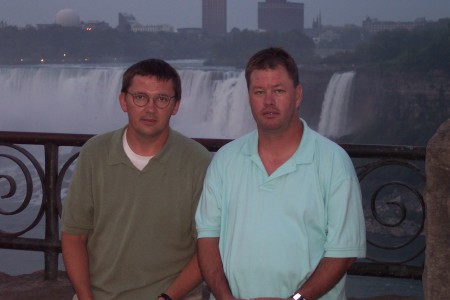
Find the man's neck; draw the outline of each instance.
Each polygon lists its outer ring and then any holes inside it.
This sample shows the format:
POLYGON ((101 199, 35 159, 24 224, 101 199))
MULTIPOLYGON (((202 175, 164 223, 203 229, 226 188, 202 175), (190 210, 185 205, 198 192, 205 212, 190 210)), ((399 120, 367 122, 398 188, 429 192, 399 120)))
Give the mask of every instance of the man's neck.
POLYGON ((154 138, 148 137, 147 136, 133 135, 128 132, 126 134, 127 141, 131 149, 137 154, 143 156, 153 156, 159 153, 164 146, 167 141, 169 134, 170 130, 166 130, 168 131, 154 138))
POLYGON ((268 174, 270 175, 290 158, 295 152, 300 144, 303 134, 304 127, 302 122, 298 118, 298 122, 296 122, 285 131, 280 133, 274 133, 258 131, 258 152, 268 174))

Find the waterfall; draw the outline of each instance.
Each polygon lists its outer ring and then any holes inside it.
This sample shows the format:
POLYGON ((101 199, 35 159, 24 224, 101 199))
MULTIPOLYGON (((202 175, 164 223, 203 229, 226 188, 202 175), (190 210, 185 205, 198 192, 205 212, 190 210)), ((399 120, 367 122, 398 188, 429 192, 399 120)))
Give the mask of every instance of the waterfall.
POLYGON ((120 107, 118 100, 122 68, 116 67, 105 68, 73 66, 53 66, 5 67, 0 69, 0 130, 16 131, 79 133, 97 133, 106 131, 127 121, 120 107))
MULTIPOLYGON (((127 122, 126 114, 121 110, 118 100, 123 72, 127 66, 90 65, 44 65, 40 66, 10 66, 0 68, 0 131, 21 131, 63 133, 75 133, 98 134, 121 127, 127 122)), ((182 96, 180 108, 176 116, 172 117, 171 127, 191 137, 220 138, 236 138, 252 130, 255 126, 248 103, 246 86, 243 72, 227 69, 200 70, 195 64, 193 70, 191 64, 175 64, 182 80, 182 96)))
POLYGON ((340 73, 335 73, 331 78, 326 90, 320 116, 318 128, 318 132, 328 137, 333 138, 340 137, 351 132, 349 116, 352 88, 352 84, 355 73, 353 70, 348 72, 340 73))
POLYGON ((255 125, 247 98, 247 90, 245 79, 244 72, 235 72, 231 71, 225 72, 189 70, 181 70, 180 75, 182 82, 183 96, 179 111, 176 116, 172 118, 171 125, 175 128, 179 128, 185 135, 193 137, 220 138, 237 138, 254 129, 255 125))

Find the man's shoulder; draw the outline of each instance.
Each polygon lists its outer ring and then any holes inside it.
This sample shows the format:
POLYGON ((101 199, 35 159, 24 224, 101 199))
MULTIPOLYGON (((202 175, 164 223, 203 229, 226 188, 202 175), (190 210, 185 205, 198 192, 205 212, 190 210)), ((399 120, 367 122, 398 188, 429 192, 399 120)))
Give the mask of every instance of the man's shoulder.
POLYGON ((96 135, 92 137, 88 140, 86 142, 82 147, 81 151, 84 152, 96 152, 103 148, 107 148, 110 146, 111 142, 115 140, 120 141, 122 136, 123 128, 116 130, 96 135))
POLYGON ((211 155, 210 151, 204 146, 200 143, 195 140, 184 135, 172 129, 171 133, 174 147, 181 148, 183 152, 188 154, 197 156, 201 158, 203 158, 210 159, 211 155))
POLYGON ((220 148, 218 152, 225 153, 236 152, 241 150, 243 146, 250 142, 253 137, 254 139, 255 135, 255 131, 252 131, 238 138, 231 141, 220 148))
POLYGON ((325 176, 335 176, 335 179, 337 179, 335 171, 339 173, 343 176, 348 177, 350 173, 353 177, 355 174, 354 166, 351 159, 348 153, 337 143, 326 137, 325 137, 318 133, 311 130, 312 134, 311 135, 314 146, 313 154, 314 158, 314 161, 317 166, 320 173, 325 176))
POLYGON ((256 131, 253 131, 243 136, 233 140, 221 147, 217 152, 216 156, 220 159, 232 159, 237 157, 239 153, 243 153, 250 154, 250 149, 253 145, 253 141, 256 141, 257 137, 256 135, 256 131))
POLYGON ((345 151, 339 144, 332 140, 311 129, 309 129, 309 135, 311 140, 310 141, 316 145, 315 149, 324 155, 330 155, 333 153, 335 153, 347 155, 345 151))

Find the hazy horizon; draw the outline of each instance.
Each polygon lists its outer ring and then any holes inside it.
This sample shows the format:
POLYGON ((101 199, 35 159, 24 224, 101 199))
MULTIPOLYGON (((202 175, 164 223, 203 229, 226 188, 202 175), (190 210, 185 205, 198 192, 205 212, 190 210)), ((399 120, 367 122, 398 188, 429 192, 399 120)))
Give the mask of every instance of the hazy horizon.
MULTIPOLYGON (((121 0, 98 0, 94 2, 89 0, 0 0, 0 20, 10 25, 22 27, 26 25, 49 24, 54 23, 57 12, 63 9, 73 9, 78 12, 82 21, 106 21, 111 27, 116 27, 118 22, 118 12, 133 14, 142 25, 152 25, 167 24, 175 28, 192 27, 201 27, 201 0, 151 0, 130 0, 126 2, 121 0)), ((304 3, 305 28, 310 28, 314 19, 321 15, 323 24, 340 26, 350 24, 361 26, 363 20, 368 17, 377 19, 381 21, 413 21, 419 18, 424 18, 429 21, 450 17, 450 0, 376 0, 315 0, 293 1, 289 2, 299 2, 304 3)), ((228 31, 235 27, 241 29, 257 29, 257 3, 262 0, 228 0, 227 9, 227 25, 228 31)))

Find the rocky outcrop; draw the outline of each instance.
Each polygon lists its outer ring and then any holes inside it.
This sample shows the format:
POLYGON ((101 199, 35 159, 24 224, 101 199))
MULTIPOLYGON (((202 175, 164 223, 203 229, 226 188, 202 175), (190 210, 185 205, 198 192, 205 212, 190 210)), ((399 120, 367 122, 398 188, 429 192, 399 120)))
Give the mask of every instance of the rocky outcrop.
MULTIPOLYGON (((344 142, 374 144, 403 144, 424 146, 437 129, 440 124, 450 117, 450 76, 438 71, 426 73, 410 73, 394 71, 358 68, 353 83, 353 89, 348 120, 350 127, 355 129, 352 139, 337 141, 344 142)), ((313 129, 317 129, 325 92, 332 75, 336 72, 346 72, 352 70, 352 66, 329 67, 325 66, 315 67, 300 67, 300 81, 303 86, 303 101, 300 108, 300 114, 313 129)))
POLYGON ((450 119, 440 126, 436 133, 430 140, 427 147, 426 166, 426 174, 427 180, 425 198, 427 210, 426 219, 426 242, 425 269, 423 277, 424 289, 425 298, 430 300, 439 299, 448 299, 450 292, 450 272, 448 271, 450 263, 450 159, 450 119))
POLYGON ((300 67, 299 72, 300 72, 299 76, 300 82, 303 87, 303 100, 300 109, 300 116, 305 119, 310 127, 317 129, 318 124, 325 92, 331 77, 332 77, 333 73, 339 71, 338 69, 334 68, 320 67, 322 68, 310 68, 300 67))

